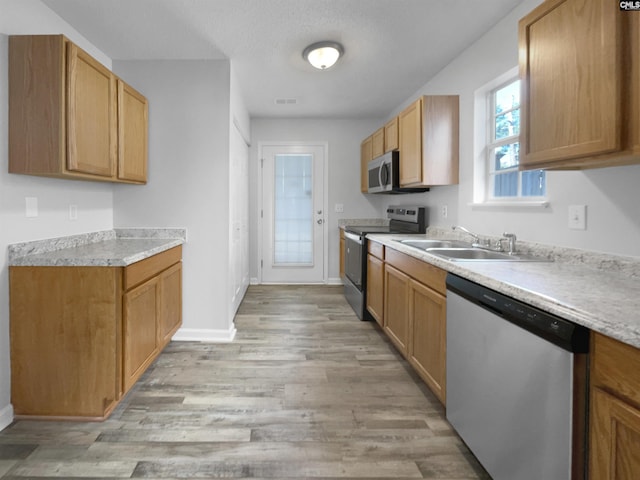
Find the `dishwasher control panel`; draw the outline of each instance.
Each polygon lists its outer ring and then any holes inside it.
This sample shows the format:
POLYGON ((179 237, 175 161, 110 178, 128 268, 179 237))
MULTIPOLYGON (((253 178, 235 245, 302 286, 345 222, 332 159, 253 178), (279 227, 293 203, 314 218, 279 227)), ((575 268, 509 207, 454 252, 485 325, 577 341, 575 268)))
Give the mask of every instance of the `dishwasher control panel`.
POLYGON ((584 327, 524 303, 471 281, 450 273, 447 276, 447 288, 471 301, 488 309, 507 320, 538 335, 555 344, 574 353, 587 353, 589 349, 589 330, 584 327))

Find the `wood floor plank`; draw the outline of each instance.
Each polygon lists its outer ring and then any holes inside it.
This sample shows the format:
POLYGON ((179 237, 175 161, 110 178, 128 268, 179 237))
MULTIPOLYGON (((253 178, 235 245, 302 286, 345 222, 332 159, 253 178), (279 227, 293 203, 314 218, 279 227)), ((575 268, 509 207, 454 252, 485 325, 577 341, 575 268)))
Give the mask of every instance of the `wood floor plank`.
POLYGON ((106 421, 101 423, 17 421, 0 434, 0 479, 5 480, 41 480, 54 477, 81 480, 136 478, 170 480, 189 478, 300 479, 324 480, 429 478, 445 480, 473 480, 489 478, 445 419, 443 407, 394 348, 375 323, 359 321, 344 298, 341 286, 251 286, 236 315, 237 336, 232 343, 171 342, 106 421))

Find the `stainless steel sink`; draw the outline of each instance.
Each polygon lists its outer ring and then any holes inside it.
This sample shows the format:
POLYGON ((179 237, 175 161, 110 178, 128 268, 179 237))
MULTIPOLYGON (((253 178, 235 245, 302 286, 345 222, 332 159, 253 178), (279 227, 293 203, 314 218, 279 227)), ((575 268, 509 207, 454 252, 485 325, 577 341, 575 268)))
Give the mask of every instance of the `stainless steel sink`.
POLYGON ((473 248, 431 248, 425 249, 428 253, 439 256, 448 260, 457 261, 500 261, 523 262, 546 262, 551 260, 541 257, 536 257, 518 254, 510 255, 507 253, 487 250, 471 247, 473 248))
POLYGON ((425 239, 406 239, 404 240, 400 240, 401 243, 405 245, 420 249, 425 250, 433 248, 471 248, 471 244, 467 242, 454 240, 447 240, 425 239))

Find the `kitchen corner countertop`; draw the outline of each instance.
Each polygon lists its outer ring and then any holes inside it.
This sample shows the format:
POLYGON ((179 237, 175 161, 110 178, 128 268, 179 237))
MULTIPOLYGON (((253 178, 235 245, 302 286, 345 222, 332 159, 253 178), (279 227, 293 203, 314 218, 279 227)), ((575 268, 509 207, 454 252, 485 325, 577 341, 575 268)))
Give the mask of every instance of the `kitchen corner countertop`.
POLYGON ((182 244, 186 242, 186 229, 117 229, 116 230, 97 232, 86 234, 35 241, 9 245, 9 266, 105 266, 118 267, 127 266, 182 244))
MULTIPOLYGON (((640 277, 618 266, 618 262, 602 260, 605 256, 594 254, 600 258, 599 268, 593 264, 565 261, 560 257, 551 262, 450 261, 400 243, 394 239, 419 238, 415 235, 371 234, 366 238, 383 244, 388 247, 424 261, 452 273, 543 310, 633 346, 640 348, 640 277)), ((639 259, 629 257, 630 261, 640 263, 639 259)), ((420 238, 428 238, 421 234, 420 238)))

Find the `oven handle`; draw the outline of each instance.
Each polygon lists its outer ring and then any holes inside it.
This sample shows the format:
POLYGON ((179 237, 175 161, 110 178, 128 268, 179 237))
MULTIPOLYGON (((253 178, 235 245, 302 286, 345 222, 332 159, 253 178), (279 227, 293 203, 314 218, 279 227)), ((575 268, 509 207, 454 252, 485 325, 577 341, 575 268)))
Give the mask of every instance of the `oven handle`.
POLYGON ((347 238, 361 245, 363 244, 363 241, 362 236, 358 235, 345 231, 344 234, 346 239, 347 238))

